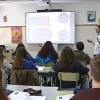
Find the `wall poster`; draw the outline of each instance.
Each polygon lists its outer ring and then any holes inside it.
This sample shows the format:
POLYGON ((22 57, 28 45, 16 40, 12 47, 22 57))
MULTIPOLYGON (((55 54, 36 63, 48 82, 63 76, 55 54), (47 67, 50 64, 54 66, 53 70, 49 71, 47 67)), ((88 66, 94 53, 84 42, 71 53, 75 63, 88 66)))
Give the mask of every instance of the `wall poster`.
POLYGON ((22 34, 22 27, 12 27, 11 30, 11 38, 12 44, 16 44, 23 43, 22 37, 23 39, 22 34))

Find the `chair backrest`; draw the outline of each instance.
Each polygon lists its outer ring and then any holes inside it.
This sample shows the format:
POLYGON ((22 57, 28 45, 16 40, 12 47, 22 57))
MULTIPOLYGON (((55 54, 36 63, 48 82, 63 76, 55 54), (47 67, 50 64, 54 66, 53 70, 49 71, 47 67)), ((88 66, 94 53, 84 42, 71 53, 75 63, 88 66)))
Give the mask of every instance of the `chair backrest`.
POLYGON ((12 59, 12 54, 10 53, 6 53, 6 59, 10 64, 12 62, 13 58, 12 59))
POLYGON ((39 66, 51 67, 54 67, 54 62, 49 62, 45 64, 44 65, 41 61, 39 64, 39 66))
POLYGON ((59 72, 58 74, 58 78, 60 81, 60 91, 62 87, 61 81, 76 81, 76 88, 78 86, 79 74, 80 73, 76 73, 64 72, 59 72))
POLYGON ((16 85, 28 85, 39 86, 40 85, 39 82, 38 75, 36 71, 37 70, 15 70, 12 72, 11 79, 11 84, 16 85))
POLYGON ((85 68, 87 66, 87 62, 85 61, 79 61, 85 68))

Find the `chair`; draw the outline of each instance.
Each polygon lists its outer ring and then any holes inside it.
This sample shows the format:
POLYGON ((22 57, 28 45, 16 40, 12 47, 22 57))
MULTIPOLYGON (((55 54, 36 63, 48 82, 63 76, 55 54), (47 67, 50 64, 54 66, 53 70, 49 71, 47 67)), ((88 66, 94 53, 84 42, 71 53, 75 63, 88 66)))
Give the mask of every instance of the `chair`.
POLYGON ((79 77, 79 73, 75 73, 63 72, 59 72, 58 75, 58 79, 60 80, 60 90, 62 90, 62 82, 61 81, 76 81, 76 88, 78 85, 79 77))
POLYGON ((82 88, 84 89, 89 87, 89 75, 87 74, 86 74, 81 77, 85 80, 84 81, 82 88))
POLYGON ((39 86, 40 85, 39 82, 38 76, 36 70, 15 70, 12 72, 11 79, 11 84, 14 85, 26 85, 39 86))
MULTIPOLYGON (((90 75, 87 74, 83 75, 84 81, 83 87, 81 88, 88 88, 87 84, 89 84, 89 76, 90 75)), ((87 62, 85 61, 79 61, 85 68, 87 66, 87 62)))
POLYGON ((13 57, 12 59, 12 54, 10 53, 6 53, 6 60, 10 63, 12 63, 13 57))
POLYGON ((49 62, 45 64, 44 65, 41 61, 39 64, 39 66, 51 67, 54 67, 54 62, 49 62))
POLYGON ((87 66, 87 62, 85 61, 79 61, 85 68, 87 66))

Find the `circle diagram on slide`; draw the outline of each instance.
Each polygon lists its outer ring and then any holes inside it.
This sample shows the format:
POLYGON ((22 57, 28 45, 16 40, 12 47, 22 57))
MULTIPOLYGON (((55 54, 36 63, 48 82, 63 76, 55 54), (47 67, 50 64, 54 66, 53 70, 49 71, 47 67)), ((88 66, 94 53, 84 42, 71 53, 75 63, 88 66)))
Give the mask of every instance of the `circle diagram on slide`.
POLYGON ((58 17, 59 22, 63 23, 67 23, 68 22, 70 18, 68 14, 64 13, 61 13, 58 17))
POLYGON ((52 15, 46 16, 41 16, 39 19, 39 16, 37 21, 36 17, 32 17, 30 18, 36 21, 35 22, 35 23, 38 22, 38 25, 37 23, 35 27, 34 25, 35 25, 34 22, 31 20, 31 21, 33 24, 31 24, 31 36, 29 37, 32 37, 31 39, 32 42, 32 39, 33 38, 36 40, 44 41, 48 40, 53 41, 57 40, 58 41, 62 41, 62 40, 64 41, 68 39, 70 39, 70 16, 66 13, 61 13, 59 14, 55 17, 56 16, 52 17, 52 15), (45 22, 42 21, 45 20, 45 22), (40 23, 41 21, 41 25, 40 23))
POLYGON ((68 32, 64 30, 60 31, 58 34, 58 38, 62 40, 66 40, 69 36, 68 32))
POLYGON ((34 39, 39 40, 43 40, 44 41, 49 39, 52 35, 51 29, 50 31, 48 28, 40 27, 35 29, 31 32, 33 33, 31 34, 34 39))

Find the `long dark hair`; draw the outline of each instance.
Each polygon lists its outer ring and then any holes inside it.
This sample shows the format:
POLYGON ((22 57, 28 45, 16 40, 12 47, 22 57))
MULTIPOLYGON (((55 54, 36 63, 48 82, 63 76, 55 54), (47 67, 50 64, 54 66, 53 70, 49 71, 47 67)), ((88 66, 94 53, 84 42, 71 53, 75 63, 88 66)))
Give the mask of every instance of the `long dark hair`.
POLYGON ((0 68, 0 100, 8 100, 7 95, 5 94, 3 89, 2 88, 2 73, 0 68))
POLYGON ((75 57, 73 52, 71 48, 67 46, 62 50, 62 51, 60 56, 58 64, 60 68, 68 70, 66 69, 72 69, 74 65, 75 57))
POLYGON ((39 54, 39 56, 45 59, 47 56, 51 55, 53 59, 58 59, 58 55, 56 51, 53 46, 51 41, 46 41, 42 48, 41 49, 38 54, 39 54))
POLYGON ((27 52, 25 48, 23 47, 19 47, 16 53, 16 57, 13 64, 13 70, 16 69, 23 69, 24 65, 24 59, 27 59, 27 52))
POLYGON ((17 49, 20 47, 24 47, 25 48, 24 44, 20 43, 19 43, 16 48, 16 49, 12 54, 12 55, 16 55, 17 49))
POLYGON ((4 51, 3 47, 0 47, 0 67, 2 67, 4 58, 3 49, 4 51))

